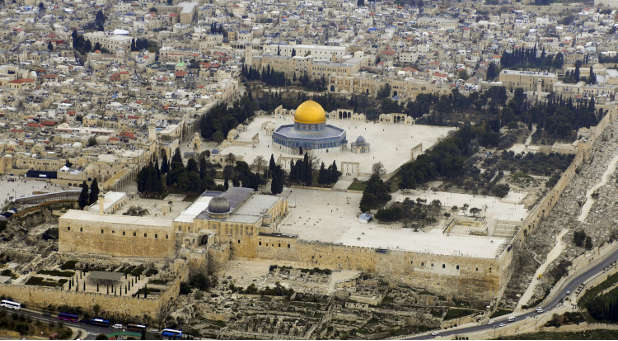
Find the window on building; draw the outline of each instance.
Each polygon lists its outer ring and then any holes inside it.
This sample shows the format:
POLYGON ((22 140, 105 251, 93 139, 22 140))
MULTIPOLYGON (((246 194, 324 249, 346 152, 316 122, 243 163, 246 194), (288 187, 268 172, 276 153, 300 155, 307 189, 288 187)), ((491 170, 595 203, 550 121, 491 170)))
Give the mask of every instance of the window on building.
POLYGON ((278 247, 281 247, 281 244, 279 242, 278 247))
POLYGON ((434 264, 432 262, 431 267, 434 267, 434 264))
POLYGON ((124 232, 123 230, 122 235, 125 236, 126 234, 125 230, 124 232))
POLYGON ((70 226, 68 226, 67 229, 67 231, 70 231, 70 226))
POLYGON ((477 266, 476 269, 477 273, 479 269, 477 266))
POLYGON ((237 240, 237 243, 240 244, 242 242, 239 240, 237 240))
POLYGON ((424 262, 421 262, 421 267, 424 267, 424 262))
POLYGON ((100 233, 101 232, 102 235, 104 233, 104 229, 101 229, 100 233))
POLYGON ((133 232, 133 236, 135 237, 136 236, 136 232, 133 232))
POLYGON ((456 265, 456 270, 459 270, 460 269, 459 265, 456 265))
POLYGON ((260 240, 258 244, 260 247, 262 244, 262 242, 260 240))
POLYGON ((445 269, 445 264, 442 264, 442 268, 445 269))
POLYGON ((166 234, 165 238, 168 239, 170 237, 166 234))
POLYGON ((290 244, 288 242, 287 247, 287 248, 291 248, 290 244))
POLYGON ((147 238, 147 233, 144 233, 144 237, 147 238))
POLYGON ((83 232, 83 228, 81 226, 80 228, 80 232, 83 232))
POLYGON ((157 239, 158 239, 158 234, 155 234, 154 238, 157 239))

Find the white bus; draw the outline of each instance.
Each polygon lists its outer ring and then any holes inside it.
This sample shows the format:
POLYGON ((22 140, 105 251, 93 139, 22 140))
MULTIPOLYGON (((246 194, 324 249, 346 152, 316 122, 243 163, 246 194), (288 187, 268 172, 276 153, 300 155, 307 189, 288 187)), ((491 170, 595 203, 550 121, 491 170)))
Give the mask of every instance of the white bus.
POLYGON ((8 300, 2 300, 0 304, 0 306, 7 308, 12 309, 18 310, 21 309, 21 304, 19 303, 8 300))

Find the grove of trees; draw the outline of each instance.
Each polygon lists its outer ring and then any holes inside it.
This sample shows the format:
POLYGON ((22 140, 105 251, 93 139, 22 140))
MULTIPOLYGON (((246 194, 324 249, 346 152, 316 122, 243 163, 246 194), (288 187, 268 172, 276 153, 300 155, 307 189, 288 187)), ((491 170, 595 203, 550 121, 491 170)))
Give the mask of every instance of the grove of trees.
POLYGON ((560 51, 554 55, 545 53, 545 49, 544 48, 539 56, 536 46, 533 48, 516 48, 511 52, 503 51, 500 61, 501 68, 518 69, 523 69, 532 68, 544 70, 561 69, 564 63, 564 57, 560 51))

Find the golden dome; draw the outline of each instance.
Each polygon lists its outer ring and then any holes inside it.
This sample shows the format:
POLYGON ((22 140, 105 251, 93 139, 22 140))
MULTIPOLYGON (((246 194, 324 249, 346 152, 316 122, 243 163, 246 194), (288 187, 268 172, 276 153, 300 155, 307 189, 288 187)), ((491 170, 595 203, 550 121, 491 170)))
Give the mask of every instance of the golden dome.
POLYGON ((295 112, 294 119, 295 123, 308 124, 318 124, 325 123, 326 119, 326 115, 325 111, 322 106, 318 103, 312 100, 307 100, 298 106, 295 112))

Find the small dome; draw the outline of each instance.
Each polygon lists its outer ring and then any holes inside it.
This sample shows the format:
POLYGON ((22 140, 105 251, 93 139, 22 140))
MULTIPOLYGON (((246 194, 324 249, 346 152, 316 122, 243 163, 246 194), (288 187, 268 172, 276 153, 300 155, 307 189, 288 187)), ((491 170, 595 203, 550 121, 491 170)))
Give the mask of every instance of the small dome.
POLYGON ((210 213, 217 214, 221 214, 228 213, 230 210, 230 205, 229 201, 225 198, 221 196, 219 196, 210 200, 208 207, 208 212, 210 213))
POLYGON ((326 122, 326 115, 325 111, 322 106, 318 103, 312 100, 307 100, 298 106, 295 112, 294 119, 295 123, 308 124, 320 124, 326 122))
POLYGON ((366 144, 366 142, 363 136, 358 136, 355 142, 355 144, 366 144))

